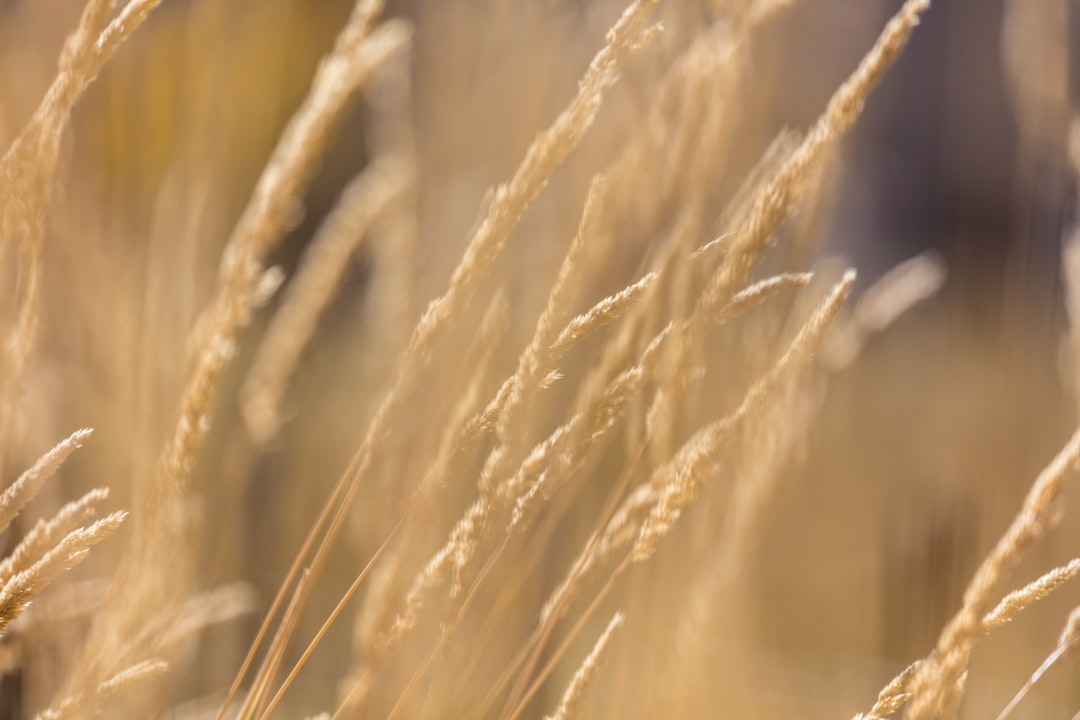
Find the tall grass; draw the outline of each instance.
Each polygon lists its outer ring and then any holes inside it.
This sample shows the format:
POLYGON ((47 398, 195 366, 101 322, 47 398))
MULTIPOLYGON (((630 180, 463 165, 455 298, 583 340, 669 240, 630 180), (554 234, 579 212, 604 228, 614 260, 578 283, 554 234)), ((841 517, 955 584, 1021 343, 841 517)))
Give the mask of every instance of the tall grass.
MULTIPOLYGON (((0 362, 0 529, 9 537, 0 568, 0 706, 5 717, 775 717, 941 718, 1074 712, 1079 700, 1050 681, 1078 643, 1067 583, 1080 569, 1064 502, 1080 456, 1080 430, 1065 441, 1065 411, 1037 400, 1076 391, 1076 241, 1063 241, 1067 325, 1048 341, 1023 330, 1033 302, 1019 281, 1004 282, 996 348, 969 317, 953 324, 941 253, 897 253, 883 243, 861 279, 832 238, 852 234, 843 207, 860 190, 847 174, 862 118, 913 38, 943 10, 921 0, 833 12, 827 3, 760 0, 504 3, 129 1, 89 0, 82 9, 17 2, 0 7, 0 253, 4 344, 0 362), (970 411, 974 395, 1000 394, 1003 416, 1028 410, 1028 428, 1001 442, 970 411), (1024 379, 1018 351, 1057 359, 1061 378, 1024 379), (779 73, 775 67, 794 38, 817 48, 779 73), (934 355, 953 383, 928 401, 934 355), (1037 455, 1065 442, 1020 500, 1037 455)), ((1003 66, 1017 123, 1016 213, 1041 205, 1042 173, 1065 186, 1068 121, 1066 5, 1010 2, 1001 24, 1003 66)))

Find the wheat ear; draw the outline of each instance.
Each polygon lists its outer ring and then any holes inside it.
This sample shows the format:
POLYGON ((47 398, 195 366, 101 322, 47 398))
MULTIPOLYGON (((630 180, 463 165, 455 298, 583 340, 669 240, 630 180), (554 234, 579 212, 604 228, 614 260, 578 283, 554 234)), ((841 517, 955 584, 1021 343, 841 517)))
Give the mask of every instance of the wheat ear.
POLYGON ((1021 511, 976 572, 965 592, 961 609, 942 631, 934 652, 912 680, 912 700, 905 715, 910 720, 954 716, 962 698, 962 688, 957 686, 966 670, 972 646, 981 635, 982 619, 991 606, 996 591, 1030 546, 1055 523, 1055 512, 1066 480, 1075 470, 1080 459, 1080 430, 1078 430, 1053 460, 1039 475, 1025 499, 1021 511))
POLYGON ((658 471, 659 477, 651 484, 657 489, 658 495, 636 538, 631 554, 633 561, 639 562, 651 556, 661 538, 667 534, 676 522, 683 508, 697 497, 702 482, 717 469, 718 456, 741 424, 753 413, 757 413, 788 374, 798 372, 813 354, 851 289, 855 276, 854 271, 848 271, 840 283, 833 288, 770 372, 752 386, 738 409, 729 416, 698 431, 683 447, 669 465, 658 471))
POLYGON ((0 631, 23 612, 30 601, 60 574, 79 563, 87 556, 89 549, 117 529, 127 514, 121 511, 113 513, 88 526, 71 531, 35 563, 13 575, 0 590, 0 631))
MULTIPOLYGON (((982 617, 978 631, 980 635, 986 635, 1008 624, 1020 613, 1032 605, 1048 596, 1080 572, 1080 559, 1075 559, 1064 565, 1057 567, 1023 587, 1006 595, 995 608, 982 617)), ((857 715, 855 720, 873 720, 893 713, 900 709, 911 697, 907 689, 916 669, 923 664, 925 660, 918 660, 891 681, 880 693, 878 702, 868 713, 857 715), (882 698, 888 698, 887 704, 883 704, 882 698)), ((1026 693, 1026 688, 1021 692, 1026 693)))
POLYGON ((131 686, 164 674, 168 669, 168 665, 164 660, 153 659, 140 662, 132 665, 99 684, 87 697, 80 695, 69 695, 56 705, 38 715, 36 720, 63 720, 67 718, 78 718, 96 716, 102 704, 110 697, 131 686))
POLYGON ((575 715, 580 703, 606 656, 613 636, 624 625, 625 617, 621 612, 617 612, 599 637, 588 655, 579 667, 568 685, 555 712, 544 720, 568 720, 575 715))
POLYGON ((853 720, 881 720, 899 710, 906 703, 910 696, 906 689, 912 678, 922 664, 923 660, 918 660, 908 666, 899 674, 895 677, 880 691, 875 703, 867 713, 858 713, 853 720))
MULTIPOLYGON (((447 288, 442 295, 431 301, 421 317, 404 351, 391 384, 375 413, 347 471, 336 486, 286 578, 272 606, 273 613, 285 597, 285 589, 298 575, 303 556, 318 542, 316 553, 323 558, 340 531, 347 510, 359 486, 359 479, 370 465, 374 450, 385 434, 393 414, 430 360, 437 338, 465 302, 474 294, 478 281, 494 263, 526 209, 534 202, 546 185, 551 175, 577 145, 594 121, 604 94, 615 82, 623 64, 637 47, 659 0, 636 0, 623 13, 608 34, 606 44, 593 59, 579 84, 577 94, 549 127, 536 136, 511 179, 496 189, 469 240, 464 255, 452 274, 447 288)), ((250 652, 239 675, 246 671, 252 657, 250 652)), ((313 574, 320 568, 313 563, 313 574)), ((260 631, 256 645, 263 635, 260 631)))
POLYGON ((0 495, 0 532, 6 529, 14 518, 37 494, 42 484, 57 471, 71 454, 83 444, 93 431, 87 428, 77 431, 54 447, 40 458, 0 495))
POLYGON ((872 284, 860 297, 849 316, 840 322, 829 338, 824 359, 826 365, 833 370, 840 370, 852 364, 866 342, 889 326, 913 307, 936 294, 946 280, 946 268, 940 256, 931 251, 920 254, 897 265, 872 284))
MULTIPOLYGON (((185 575, 174 568, 166 577, 160 565, 160 556, 182 542, 182 529, 172 520, 181 514, 164 514, 186 490, 196 456, 208 429, 219 377, 235 352, 236 334, 247 325, 255 308, 265 297, 264 259, 283 233, 290 214, 303 193, 347 103, 388 58, 407 44, 411 32, 407 23, 388 21, 372 32, 372 24, 383 4, 378 0, 359 0, 330 52, 318 66, 308 94, 282 134, 223 252, 216 292, 199 325, 194 362, 186 380, 172 428, 156 464, 153 480, 142 499, 132 551, 125 555, 115 579, 109 609, 98 618, 84 652, 80 683, 95 687, 105 672, 97 664, 115 662, 103 648, 115 638, 126 634, 119 626, 144 622, 150 603, 146 593, 130 593, 128 579, 139 572, 157 572, 165 582, 175 585, 185 581, 185 575)), ((144 579, 140 587, 151 587, 144 579)))
POLYGON ((173 433, 159 461, 156 477, 157 491, 149 496, 158 502, 186 485, 197 450, 209 426, 209 416, 218 378, 234 351, 236 333, 247 324, 261 297, 262 261, 284 231, 289 211, 299 199, 312 174, 315 161, 325 150, 332 128, 352 96, 390 56, 406 45, 411 31, 401 22, 386 22, 369 34, 371 22, 382 4, 376 0, 360 0, 331 53, 320 65, 306 100, 290 121, 257 185, 245 211, 234 230, 223 255, 217 294, 206 312, 197 359, 187 381, 173 433))
POLYGON ((6 583, 16 574, 28 569, 33 559, 39 557, 52 547, 64 536, 83 523, 96 517, 96 506, 108 497, 107 489, 99 488, 90 491, 77 500, 69 502, 62 507, 51 520, 39 520, 12 551, 0 563, 0 583, 6 583))
POLYGON ((131 33, 159 1, 144 3, 133 0, 113 23, 107 25, 113 0, 90 0, 85 7, 75 31, 66 39, 59 59, 56 77, 26 125, 0 159, 0 258, 9 242, 18 241, 18 294, 14 327, 5 340, 0 356, 3 372, 0 376, 0 465, 5 452, 9 434, 18 414, 18 400, 26 367, 36 344, 43 263, 45 211, 56 182, 61 137, 69 124, 72 109, 119 44, 131 33), (149 5, 144 14, 124 14, 134 5, 149 5))
POLYGON ((582 460, 589 449, 625 412, 630 401, 651 373, 659 349, 670 333, 662 332, 655 338, 636 364, 616 377, 582 409, 533 448, 515 473, 497 486, 493 492, 481 493, 454 527, 448 540, 429 561, 415 579, 389 637, 396 639, 415 626, 425 595, 453 572, 450 597, 459 598, 471 579, 470 574, 480 547, 496 519, 508 510, 513 510, 505 531, 509 534, 521 528, 534 510, 537 501, 549 494, 582 460))
POLYGON ((861 113, 865 100, 903 48, 922 14, 929 6, 929 0, 907 0, 901 9, 888 23, 875 44, 862 60, 854 72, 832 96, 823 114, 761 193, 757 195, 745 220, 728 241, 724 261, 720 270, 709 283, 700 301, 714 312, 727 305, 736 288, 745 284, 747 276, 770 241, 776 225, 789 214, 794 200, 815 168, 837 139, 849 130, 861 113))
POLYGON ((1009 623, 1021 612, 1034 603, 1045 598, 1071 579, 1080 572, 1080 559, 1073 559, 1068 563, 1052 570, 1025 586, 1006 595, 995 608, 985 615, 981 624, 981 633, 987 634, 1009 623))

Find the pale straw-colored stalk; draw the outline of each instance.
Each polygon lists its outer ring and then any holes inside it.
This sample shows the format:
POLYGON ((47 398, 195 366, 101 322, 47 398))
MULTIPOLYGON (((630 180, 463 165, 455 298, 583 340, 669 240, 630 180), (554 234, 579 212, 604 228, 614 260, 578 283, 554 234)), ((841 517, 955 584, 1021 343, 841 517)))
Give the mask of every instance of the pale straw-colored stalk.
POLYGON ((1054 650, 1035 671, 1027 681, 997 716, 997 720, 1006 720, 1034 686, 1052 666, 1059 662, 1066 661, 1075 656, 1075 652, 1080 646, 1080 608, 1076 608, 1069 615, 1054 650))

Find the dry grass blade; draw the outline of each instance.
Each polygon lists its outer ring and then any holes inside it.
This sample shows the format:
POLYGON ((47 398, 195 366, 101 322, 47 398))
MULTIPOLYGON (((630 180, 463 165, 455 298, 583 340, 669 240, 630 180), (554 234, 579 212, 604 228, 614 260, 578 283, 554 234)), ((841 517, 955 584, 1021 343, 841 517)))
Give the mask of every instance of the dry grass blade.
POLYGON ((506 530, 508 535, 521 529, 541 499, 549 495, 582 460, 593 445, 627 411, 629 403, 649 376, 661 346, 670 333, 666 331, 659 334, 642 354, 637 364, 617 376, 580 411, 532 449, 515 473, 490 493, 484 493, 470 506, 451 532, 449 539, 415 578, 389 636, 395 640, 414 627, 425 596, 452 573, 451 598, 459 598, 472 579, 470 575, 477 554, 495 519, 507 510, 512 510, 506 530))
MULTIPOLYGON (((1070 405, 1043 370, 1060 328, 1041 304, 1059 300, 1059 286, 1026 282, 1048 268, 1026 251, 1069 223, 1074 190, 1062 159, 1066 0, 946 13, 972 32, 940 54, 940 31, 920 40, 944 66, 930 98, 966 108, 960 119, 910 104, 911 74, 882 83, 933 0, 894 0, 887 17, 870 7, 840 13, 832 2, 763 28, 795 0, 411 3, 192 0, 156 11, 162 0, 82 0, 61 11, 0 0, 0 475, 0 526, 10 550, 0 561, 0 689, 16 714, 264 720, 281 716, 437 718, 706 717, 721 708, 737 718, 851 712, 865 674, 910 649, 910 628, 933 623, 946 596, 932 590, 972 561, 973 540, 1000 508, 1007 469, 1032 461, 1028 450, 1063 428, 1070 405), (1000 163, 946 142, 1003 89, 956 72, 999 19, 1018 133, 985 122, 963 142, 998 140, 1017 155, 1000 163), (956 260, 955 287, 877 341, 875 337, 944 284, 941 257, 923 253, 854 295, 854 272, 827 260, 837 247, 867 262, 872 278, 914 242, 956 260), (970 231, 988 228, 1032 240, 1002 263, 1032 297, 1007 289, 996 304, 968 292, 997 289, 997 262, 965 266, 970 231), (87 493, 58 470, 91 431, 81 429, 33 462, 61 428, 93 424, 105 444, 76 461, 115 486, 87 493), (126 519, 106 498, 131 498, 134 526, 123 545, 91 549, 126 519), (847 140, 879 83, 889 112, 847 140), (1002 390, 1002 426, 982 409, 998 400, 976 386, 988 378, 1002 390), (1004 184, 988 172, 1017 170, 1013 203, 996 202, 1004 184), (216 627, 258 607, 256 623, 216 627), (841 383, 831 373, 865 363, 841 383), (1033 309, 1044 324, 1019 325, 1033 309)), ((1013 591, 1005 576, 1060 519, 1066 478, 1080 466, 1080 429, 1033 486, 1018 517, 981 567, 931 653, 896 676, 856 720, 956 718, 975 646, 1080 573, 1078 558, 1013 591)), ((1080 399, 1080 229, 1064 257, 1072 354, 1058 358, 1080 399)), ((1049 669, 1080 646, 1080 610, 1074 612, 1056 648, 1001 714, 1008 717, 1049 669)), ((1034 637, 1004 629, 1012 653, 993 655, 1013 664, 1033 650, 1034 637)), ((1080 120, 1074 120, 1070 161, 1080 170, 1080 120)), ((971 694, 985 696, 973 668, 971 694)))
MULTIPOLYGON (((550 596, 541 613, 542 621, 546 622, 557 599, 564 599, 572 580, 591 570, 595 564, 608 558, 632 541, 654 506, 657 498, 657 486, 651 482, 636 488, 612 514, 596 537, 578 558, 571 574, 550 596)), ((736 294, 729 306, 712 320, 719 323, 725 322, 790 288, 803 286, 811 278, 810 274, 786 274, 765 279, 736 294)))
POLYGON ((126 517, 126 513, 120 510, 88 526, 71 531, 37 561, 25 569, 17 572, 0 588, 0 631, 23 612, 31 600, 59 575, 85 559, 90 548, 115 531, 126 517))
MULTIPOLYGON (((631 562, 641 561, 650 556, 661 538, 668 533, 684 506, 696 497, 700 483, 718 467, 718 454, 728 446, 724 439, 736 432, 739 422, 766 402, 766 397, 783 377, 796 371, 811 355, 838 312, 854 281, 854 273, 850 272, 829 294, 767 376, 755 384, 734 414, 701 430, 687 442, 672 461, 658 470, 643 493, 632 495, 609 522, 603 535, 589 543, 589 547, 576 563, 570 578, 560 586, 555 596, 557 601, 549 600, 542 613, 542 621, 545 625, 555 618, 556 603, 564 604, 569 592, 585 570, 604 554, 610 554, 634 540, 630 554, 605 586, 631 562), (640 528, 634 541, 635 525, 640 528)), ((537 687, 538 679, 518 706, 519 711, 537 687)), ((511 703, 519 695, 514 692, 511 703)))
POLYGON ((360 646, 358 654, 363 660, 363 666, 353 672, 361 677, 370 677, 371 667, 378 664, 387 647, 386 639, 382 635, 385 628, 391 626, 397 611, 394 604, 405 589, 401 584, 408 581, 404 559, 422 552, 415 548, 420 535, 414 531, 437 512, 437 503, 464 445, 465 420, 474 417, 481 394, 480 389, 497 349, 507 330, 508 320, 504 294, 500 288, 486 311, 476 337, 467 351, 465 366, 471 368, 471 377, 464 392, 460 395, 443 432, 434 461, 427 467, 422 480, 411 496, 404 515, 394 533, 400 536, 402 541, 369 594, 358 627, 360 646))
POLYGON ((315 161, 325 149, 332 128, 351 97, 384 61, 407 44, 410 30, 401 22, 387 22, 368 35, 370 24, 379 7, 378 1, 360 1, 330 56, 320 66, 308 96, 285 131, 226 247, 222 262, 217 295, 206 312, 195 367, 189 375, 172 437, 161 457, 156 480, 158 492, 149 494, 156 504, 184 486, 198 448, 208 428, 208 416, 218 378, 234 351, 235 335, 247 322, 260 297, 263 258, 282 234, 291 208, 298 201, 311 175, 315 161))
POLYGON ((856 275, 850 270, 831 291, 770 372, 750 389, 737 411, 697 432, 683 447, 669 465, 661 469, 651 484, 657 494, 636 538, 631 555, 635 561, 642 561, 651 556, 661 538, 668 534, 684 507, 696 498, 702 482, 716 470, 717 456, 749 414, 759 412, 786 374, 798 372, 803 364, 811 357, 851 289, 856 275))
POLYGON ((999 714, 996 720, 1005 720, 1020 703, 1034 686, 1051 667, 1058 662, 1070 658, 1080 646, 1080 608, 1076 608, 1070 614, 1055 649, 1045 660, 999 714))
POLYGON ((813 278, 813 273, 783 273, 759 281, 735 294, 728 305, 712 318, 713 323, 721 324, 741 315, 759 306, 782 293, 807 285, 813 278))
POLYGON ((377 161, 349 184, 336 207, 326 219, 301 261, 297 276, 287 288, 282 304, 271 322, 258 351, 244 389, 243 411, 248 427, 257 442, 264 443, 275 435, 280 425, 280 405, 288 380, 315 330, 319 319, 332 300, 348 269, 348 261, 374 221, 404 188, 404 169, 394 161, 377 161))
POLYGON ((42 272, 45 211, 56 182, 61 138, 70 121, 72 109, 118 47, 141 23, 161 0, 132 0, 115 20, 107 24, 113 0, 88 0, 76 29, 67 39, 62 50, 55 78, 42 101, 18 136, 0 159, 0 255, 13 240, 19 243, 19 296, 14 327, 4 344, 2 359, 4 370, 0 385, 0 458, 3 457, 22 379, 36 342, 42 272))
POLYGON ((90 491, 79 499, 65 504, 52 519, 38 521, 11 553, 0 562, 0 583, 7 583, 12 576, 26 569, 35 557, 39 557, 52 547, 65 535, 82 523, 96 517, 96 506, 108 497, 108 489, 99 488, 90 491))
POLYGON ((637 281, 618 292, 600 301, 587 311, 571 319, 552 345, 551 353, 555 356, 561 356, 583 339, 621 317, 629 308, 634 303, 651 288, 660 275, 655 272, 650 272, 637 281))
POLYGON ((282 683, 280 687, 267 704, 260 717, 264 720, 269 717, 278 704, 285 693, 316 647, 322 640, 350 600, 394 539, 398 531, 407 518, 403 518, 378 549, 354 580, 317 632, 282 683))
MULTIPOLYGON (((206 434, 218 379, 234 352, 236 334, 246 325, 261 296, 263 272, 262 265, 266 254, 280 238, 292 209, 312 176, 315 162, 325 149, 334 126, 350 99, 384 61, 407 44, 410 30, 403 22, 387 22, 371 33, 371 24, 381 8, 379 0, 360 0, 337 39, 334 49, 319 66, 307 97, 290 121, 258 182, 247 207, 233 231, 222 259, 217 293, 204 316, 195 361, 184 388, 173 429, 158 460, 152 491, 146 493, 136 532, 155 539, 155 543, 137 541, 118 577, 118 585, 123 585, 125 576, 139 571, 135 565, 152 566, 155 549, 176 540, 176 529, 162 534, 161 511, 187 486, 192 464, 206 434)), ((107 635, 123 635, 117 628, 104 629, 103 622, 136 623, 145 609, 131 609, 146 600, 124 594, 125 609, 105 614, 89 647, 105 644, 107 635)))
POLYGON ((40 458, 0 495, 0 533, 7 528, 13 519, 38 492, 42 484, 56 473, 70 455, 81 446, 92 433, 92 429, 81 429, 62 441, 40 458))
MULTIPOLYGON (((596 176, 592 181, 577 232, 562 263, 530 342, 520 355, 515 372, 503 385, 491 403, 497 403, 498 410, 493 419, 499 443, 488 456, 479 481, 481 492, 490 492, 494 484, 512 463, 519 460, 521 451, 526 441, 520 426, 520 418, 526 415, 536 392, 540 389, 553 364, 560 355, 558 350, 550 347, 556 328, 565 315, 570 293, 582 272, 588 243, 595 242, 603 201, 608 185, 604 176, 596 176)), ((479 417, 476 421, 482 424, 485 420, 479 417)))
POLYGON ((62 720, 66 718, 79 718, 97 715, 102 704, 110 697, 133 685, 164 674, 168 669, 168 664, 161 660, 146 660, 128 667, 102 683, 87 698, 79 695, 68 696, 58 704, 38 715, 37 720, 62 720))
MULTIPOLYGON (((452 574, 449 597, 459 601, 455 620, 444 623, 440 640, 423 665, 414 675, 395 707, 403 708, 405 698, 441 650, 446 640, 455 630, 489 569, 505 547, 506 540, 524 527, 534 512, 539 500, 544 499, 580 464, 592 446, 625 412, 640 385, 648 378, 661 346, 670 333, 664 330, 655 338, 642 354, 638 364, 617 376, 579 412, 534 448, 513 476, 498 486, 495 492, 484 494, 470 506, 451 532, 450 538, 417 575, 404 600, 403 606, 386 637, 385 643, 396 642, 416 626, 422 605, 428 593, 452 574), (503 542, 488 559, 478 577, 472 577, 477 557, 495 520, 513 506, 503 542)), ((507 709, 512 708, 516 693, 512 693, 507 709)))
MULTIPOLYGON (((619 501, 624 494, 644 455, 644 445, 635 454, 633 461, 626 467, 612 489, 599 516, 594 530, 579 557, 574 563, 566 579, 550 596, 541 609, 538 628, 523 647, 519 659, 507 667, 503 677, 489 689, 488 694, 481 706, 481 714, 486 713, 488 708, 510 680, 513 673, 518 673, 518 684, 511 690, 510 697, 514 698, 524 691, 524 684, 531 675, 566 608, 576 583, 588 568, 588 564, 607 524, 618 507, 619 501)), ((554 521, 549 527, 554 528, 554 521)))
POLYGON ((866 98, 901 51, 923 12, 929 8, 929 0, 907 0, 899 12, 888 23, 873 47, 862 60, 855 71, 832 96, 824 113, 809 131, 803 141, 755 200, 745 220, 729 240, 723 264, 706 289, 700 301, 714 312, 727 305, 736 288, 745 283, 746 277, 767 245, 777 224, 788 215, 801 187, 814 175, 813 170, 827 153, 835 141, 849 130, 861 113, 866 98))
MULTIPOLYGON (((1080 572, 1080 559, 1076 559, 1054 569, 1023 587, 1007 594, 995 608, 982 617, 980 635, 986 635, 1007 625, 1018 615, 1032 605, 1050 595, 1080 572)), ((915 670, 925 662, 920 659, 907 668, 881 691, 878 701, 869 713, 856 716, 856 720, 872 720, 897 712, 912 696, 906 690, 915 670)), ((1010 713, 1041 675, 1058 657, 1052 655, 1044 665, 1003 711, 999 720, 1010 713)), ((1068 632, 1069 624, 1062 638, 1075 636, 1068 632)))
POLYGON ((912 677, 924 661, 919 660, 908 666, 881 690, 873 707, 866 713, 858 713, 853 720, 881 720, 899 710, 907 701, 909 697, 906 689, 912 677))
POLYGON ((575 673, 566 689, 556 710, 552 715, 547 716, 546 720, 568 720, 573 717, 583 697, 605 657, 614 634, 622 627, 625 621, 625 616, 621 613, 616 613, 596 642, 588 655, 575 673))
MULTIPOLYGON (((378 432, 383 432, 378 421, 389 413, 390 407, 413 374, 428 362, 438 329, 453 317, 458 306, 472 294, 477 280, 486 273, 500 253, 526 209, 532 204, 546 185, 550 176, 581 140, 595 119, 604 93, 615 83, 620 69, 631 53, 641 49, 654 33, 643 34, 659 0, 636 0, 625 11, 609 32, 606 45, 593 59, 580 82, 576 96, 550 126, 535 137, 512 178, 498 187, 490 197, 466 248, 465 254, 453 273, 447 290, 427 307, 403 356, 403 366, 368 434, 367 443, 378 432)), ((483 418, 470 425, 472 434, 499 415, 514 386, 513 379, 507 381, 483 418)), ((559 289, 566 280, 561 269, 554 296, 559 299, 564 293, 559 289)), ((595 186, 590 194, 593 202, 604 193, 595 186)), ((591 215, 588 209, 582 223, 584 228, 591 215)))
MULTIPOLYGON (((497 420, 505 414, 505 406, 515 393, 520 394, 523 383, 522 371, 526 369, 533 380, 546 389, 558 375, 553 369, 542 372, 543 368, 553 366, 574 343, 565 341, 572 325, 577 324, 580 329, 573 341, 581 340, 584 335, 607 324, 600 307, 618 302, 611 297, 603 299, 590 310, 568 321, 557 338, 553 336, 555 321, 564 321, 565 308, 575 287, 574 280, 582 277, 581 269, 605 255, 611 243, 607 223, 607 206, 613 194, 613 183, 604 175, 596 175, 590 185, 577 233, 561 266, 529 346, 522 354, 517 371, 503 382, 496 394, 481 412, 470 418, 464 429, 463 443, 474 441, 494 427, 497 420), (581 322, 585 316, 592 316, 596 319, 591 328, 582 327, 581 322)), ((634 293, 628 288, 618 294, 634 293)))
MULTIPOLYGON (((480 277, 487 272, 503 248, 524 212, 540 194, 551 175, 580 141, 594 120, 604 93, 617 79, 619 70, 632 52, 640 47, 642 35, 659 0, 638 0, 627 9, 609 32, 606 45, 594 58, 581 81, 575 97, 552 125, 537 135, 511 179, 496 189, 466 248, 463 258, 453 272, 447 290, 428 305, 398 363, 396 373, 346 473, 334 490, 309 538, 322 532, 325 519, 334 518, 319 542, 318 553, 324 555, 335 541, 347 510, 358 487, 358 479, 369 467, 374 449, 385 434, 392 415, 429 361, 438 335, 473 293, 480 277)), ((291 583, 295 577, 295 564, 282 587, 291 583)))
POLYGON ((1022 588, 1012 592, 1005 596, 996 607, 984 616, 982 623, 982 631, 985 635, 1011 622, 1013 618, 1032 604, 1045 598, 1080 572, 1080 559, 1074 559, 1065 565, 1055 568, 1022 588))
POLYGON ((0 159, 0 187, 5 191, 0 206, 0 248, 18 238, 27 244, 29 256, 36 260, 24 269, 31 274, 31 287, 26 298, 31 300, 39 269, 42 235, 41 216, 54 180, 58 159, 60 136, 67 124, 71 110, 85 88, 96 74, 92 65, 96 40, 106 24, 112 4, 111 0, 89 0, 77 28, 68 38, 61 53, 56 76, 42 101, 20 134, 0 159))
POLYGON ((931 251, 916 256, 897 265, 880 278, 862 294, 849 317, 837 327, 830 337, 826 351, 826 365, 837 371, 854 363, 865 342, 891 325, 911 308, 935 295, 945 282, 946 271, 943 260, 935 253, 931 251))
POLYGON ((270 699, 271 684, 274 680, 280 668, 292 634, 299 619, 304 597, 310 588, 310 571, 305 570, 296 586, 292 597, 281 619, 277 633, 273 637, 262 664, 253 681, 252 686, 245 701, 238 712, 238 719, 247 720, 261 716, 264 708, 270 699))
POLYGON ((994 594, 1027 549, 1052 526, 1064 484, 1080 462, 1080 430, 1078 430, 1054 459, 1039 475, 1025 499, 1022 510, 990 553, 979 567, 965 592, 962 607, 941 633, 935 651, 920 669, 912 683, 912 700, 905 717, 912 720, 934 717, 950 717, 955 715, 963 693, 957 685, 966 669, 973 644, 980 637, 983 617, 991 607, 994 594))
MULTIPOLYGON (((529 704, 546 681, 556 665, 567 652, 571 644, 582 631, 588 621, 600 606, 601 602, 609 595, 616 581, 630 565, 629 556, 615 569, 578 620, 568 632, 562 643, 553 650, 547 662, 528 686, 514 689, 511 694, 500 716, 500 720, 516 720, 527 708, 529 704)), ((528 680, 523 674, 521 680, 528 680)))
POLYGON ((606 46, 596 55, 579 84, 578 93, 552 125, 538 134, 531 144, 512 178, 497 188, 466 249, 464 256, 454 271, 447 291, 429 305, 415 331, 405 356, 411 362, 421 361, 430 354, 435 330, 452 316, 460 301, 469 295, 478 277, 486 272, 500 252, 525 211, 540 194, 554 171, 577 145, 592 124, 599 109, 604 92, 615 83, 620 69, 631 53, 640 48, 640 38, 660 0, 636 0, 626 10, 609 32, 606 46))

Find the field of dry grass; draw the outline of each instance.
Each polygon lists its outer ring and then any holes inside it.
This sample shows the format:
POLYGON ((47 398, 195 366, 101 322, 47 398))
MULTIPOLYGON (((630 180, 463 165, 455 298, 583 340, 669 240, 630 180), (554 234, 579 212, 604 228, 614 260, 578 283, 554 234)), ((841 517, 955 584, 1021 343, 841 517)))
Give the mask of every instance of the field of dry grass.
POLYGON ((0 717, 331 718, 1064 718, 1080 711, 1072 653, 1080 643, 1080 538, 1067 497, 1080 465, 1080 249, 1073 225, 1080 140, 1070 96, 1079 20, 1067 1, 791 0, 3 0, 0 19, 0 717))

